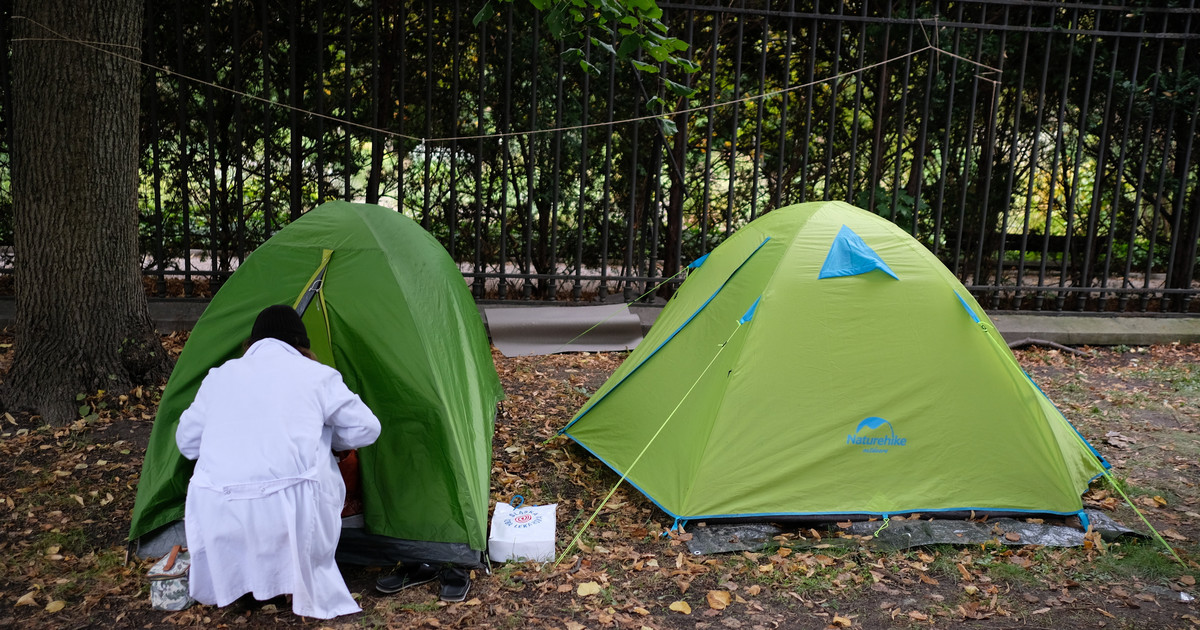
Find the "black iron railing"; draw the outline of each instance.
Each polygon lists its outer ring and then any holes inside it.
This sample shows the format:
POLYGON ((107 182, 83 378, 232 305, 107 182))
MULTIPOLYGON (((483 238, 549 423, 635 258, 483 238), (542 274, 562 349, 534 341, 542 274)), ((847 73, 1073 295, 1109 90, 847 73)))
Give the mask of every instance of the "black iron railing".
MULTIPOLYGON (((1200 9, 1194 0, 1174 2, 1054 2, 991 0, 956 2, 660 2, 672 34, 690 44, 684 55, 700 67, 690 75, 651 60, 619 61, 604 42, 584 37, 555 41, 526 3, 512 3, 478 26, 472 20, 482 3, 384 0, 248 0, 211 3, 147 0, 144 45, 142 248, 153 294, 207 294, 277 228, 327 199, 353 199, 388 205, 413 217, 444 244, 479 299, 595 300, 635 298, 770 209, 806 200, 841 199, 893 220, 930 249, 992 310, 1197 312, 1197 242, 1200 237, 1200 9)), ((12 241, 6 153, 0 163, 0 243, 12 241)), ((0 90, 8 93, 7 67, 0 67, 0 90)))

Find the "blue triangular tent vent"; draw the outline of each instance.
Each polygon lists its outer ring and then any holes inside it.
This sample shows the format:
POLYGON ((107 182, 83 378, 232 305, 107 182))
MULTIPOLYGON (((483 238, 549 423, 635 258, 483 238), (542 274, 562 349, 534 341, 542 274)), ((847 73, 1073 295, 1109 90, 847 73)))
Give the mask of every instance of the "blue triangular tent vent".
POLYGON ((832 243, 819 275, 820 279, 864 274, 877 269, 898 280, 899 278, 878 255, 855 233, 844 224, 832 243))

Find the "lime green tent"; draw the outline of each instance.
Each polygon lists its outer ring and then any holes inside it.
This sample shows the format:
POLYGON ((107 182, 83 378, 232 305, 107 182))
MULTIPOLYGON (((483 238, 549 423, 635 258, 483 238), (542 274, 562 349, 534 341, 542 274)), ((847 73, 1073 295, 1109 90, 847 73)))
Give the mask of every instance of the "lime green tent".
MULTIPOLYGON (((380 418, 384 430, 376 444, 360 450, 366 532, 423 560, 475 562, 486 545, 493 425, 496 402, 503 396, 483 324, 460 272, 440 244, 412 220, 396 212, 374 205, 333 202, 320 206, 282 229, 254 252, 220 289, 197 323, 164 391, 147 450, 131 523, 130 540, 136 540, 182 518, 192 463, 180 455, 173 439, 180 414, 190 404, 207 370, 237 356, 258 312, 265 306, 287 302, 301 308, 314 353, 321 361, 338 369, 346 382, 380 418)), ((396 562, 385 553, 372 552, 381 563, 396 562)))
POLYGON ((840 202, 817 202, 777 209, 751 222, 697 263, 643 341, 562 431, 622 475, 671 516, 682 521, 724 518, 867 516, 936 512, 1077 513, 1082 509, 1081 494, 1106 465, 1026 375, 978 303, 926 248, 887 220, 840 202))

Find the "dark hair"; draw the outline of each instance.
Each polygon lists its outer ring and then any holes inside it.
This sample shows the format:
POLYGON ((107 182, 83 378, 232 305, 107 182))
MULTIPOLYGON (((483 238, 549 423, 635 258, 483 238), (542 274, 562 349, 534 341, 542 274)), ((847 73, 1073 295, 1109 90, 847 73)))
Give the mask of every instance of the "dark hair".
POLYGON ((306 329, 299 314, 291 307, 287 305, 273 305, 262 310, 256 318, 248 342, 248 346, 266 338, 272 338, 280 340, 298 349, 308 349, 310 344, 306 329))

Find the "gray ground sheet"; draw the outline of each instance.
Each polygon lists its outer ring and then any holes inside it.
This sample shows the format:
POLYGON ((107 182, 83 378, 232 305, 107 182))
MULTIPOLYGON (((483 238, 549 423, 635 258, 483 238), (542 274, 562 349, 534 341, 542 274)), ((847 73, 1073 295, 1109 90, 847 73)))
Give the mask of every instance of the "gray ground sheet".
POLYGON ((563 352, 599 352, 631 350, 642 340, 641 320, 637 315, 630 312, 626 304, 576 307, 571 306, 484 308, 484 314, 493 345, 505 356, 547 355, 563 352))
MULTIPOLYGON (((1055 522, 1031 522, 1009 518, 997 518, 978 521, 946 519, 905 520, 891 519, 885 528, 882 521, 859 521, 839 530, 853 536, 871 538, 871 544, 885 550, 893 550, 936 544, 979 544, 995 540, 1006 545, 1081 546, 1084 542, 1084 531, 1078 527, 1055 522)), ((740 551, 757 551, 771 544, 774 538, 792 530, 769 523, 717 524, 687 527, 692 537, 686 544, 694 555, 740 551)), ((1085 510, 1093 529, 1110 541, 1125 535, 1146 536, 1140 532, 1127 528, 1103 513, 1095 510, 1085 510)), ((822 542, 835 542, 839 539, 826 538, 822 542)))

